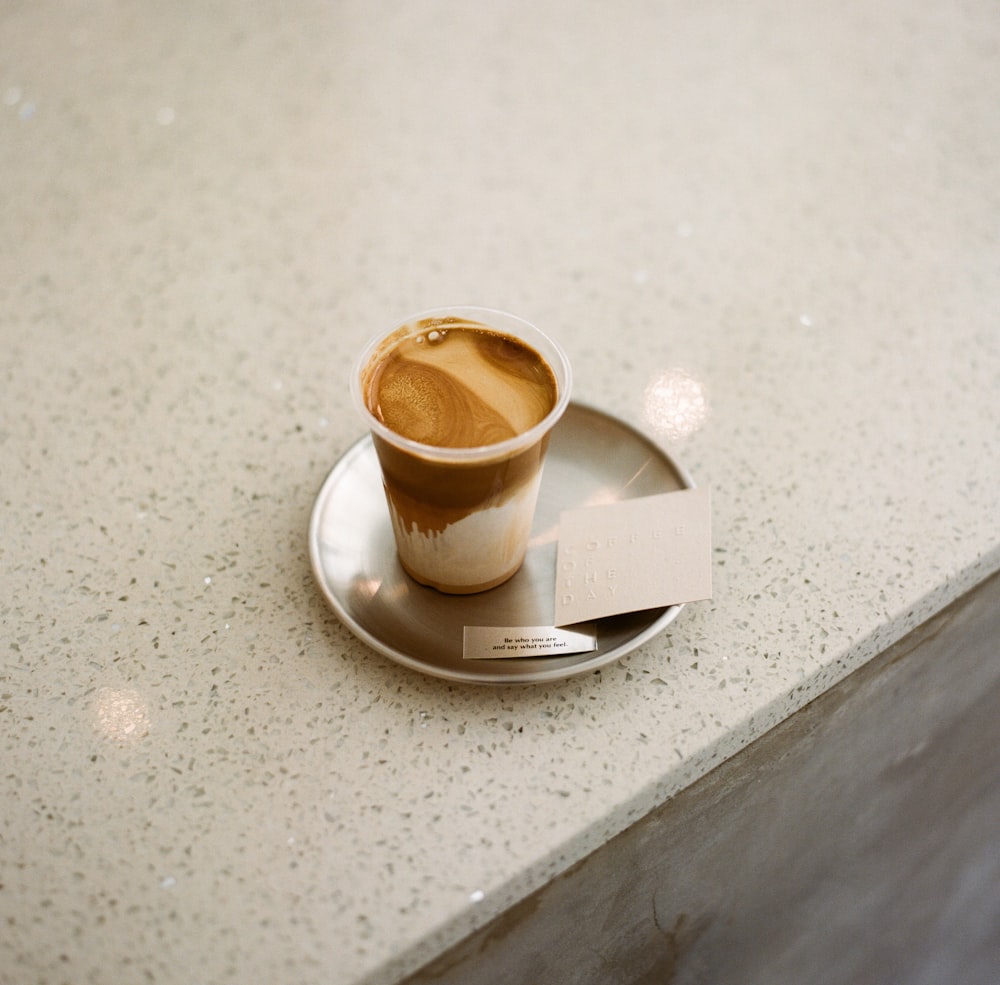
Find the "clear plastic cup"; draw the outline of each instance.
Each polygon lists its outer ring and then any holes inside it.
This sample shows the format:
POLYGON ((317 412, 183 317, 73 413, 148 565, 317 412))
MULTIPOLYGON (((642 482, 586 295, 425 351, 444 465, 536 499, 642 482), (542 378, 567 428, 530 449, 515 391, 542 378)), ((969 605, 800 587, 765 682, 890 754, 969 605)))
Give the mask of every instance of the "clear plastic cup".
MULTIPOLYGON (((397 327, 372 339, 362 350, 353 366, 350 383, 353 402, 370 430, 381 468, 385 493, 400 561, 405 571, 418 582, 451 594, 468 594, 494 588, 514 575, 523 562, 531 529, 549 435, 569 404, 572 370, 561 346, 525 320, 504 312, 468 306, 434 308, 414 315, 397 327), (521 342, 545 363, 555 381, 554 403, 543 418, 517 435, 495 442, 459 447, 419 442, 393 430, 369 406, 370 394, 383 362, 404 341, 433 336, 436 344, 441 334, 469 328, 490 330, 521 342)), ((478 388, 474 372, 466 382, 475 395, 478 388)))

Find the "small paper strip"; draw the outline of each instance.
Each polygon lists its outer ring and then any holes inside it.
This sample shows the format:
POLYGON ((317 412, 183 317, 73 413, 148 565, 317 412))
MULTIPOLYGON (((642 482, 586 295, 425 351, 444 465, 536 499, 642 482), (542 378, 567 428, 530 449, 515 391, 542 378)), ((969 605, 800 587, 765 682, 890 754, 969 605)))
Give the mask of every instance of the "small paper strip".
POLYGON ((465 626, 463 640, 463 659, 499 659, 564 655, 594 651, 597 647, 596 635, 587 631, 561 629, 552 627, 499 627, 465 626))

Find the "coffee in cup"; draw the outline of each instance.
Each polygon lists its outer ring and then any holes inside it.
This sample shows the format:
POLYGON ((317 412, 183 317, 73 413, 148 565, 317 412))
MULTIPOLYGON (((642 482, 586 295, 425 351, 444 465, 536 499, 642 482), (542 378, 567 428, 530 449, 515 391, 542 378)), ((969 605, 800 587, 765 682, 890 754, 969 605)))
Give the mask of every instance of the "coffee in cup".
POLYGON ((486 590, 507 581, 520 567, 526 553, 549 435, 569 402, 571 373, 562 349, 535 327, 513 315, 481 308, 453 307, 423 312, 367 344, 352 371, 351 386, 355 403, 369 426, 382 471, 383 483, 401 565, 414 580, 448 593, 465 594, 486 590))

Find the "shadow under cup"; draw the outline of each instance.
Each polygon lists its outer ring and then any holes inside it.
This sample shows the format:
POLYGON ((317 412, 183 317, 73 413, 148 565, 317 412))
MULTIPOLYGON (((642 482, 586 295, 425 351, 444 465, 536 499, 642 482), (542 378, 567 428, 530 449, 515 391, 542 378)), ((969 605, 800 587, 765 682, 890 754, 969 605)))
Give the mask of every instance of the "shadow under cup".
POLYGON ((497 587, 515 574, 523 562, 531 530, 549 435, 570 402, 571 372, 565 353, 555 342, 525 320, 503 312, 473 307, 453 307, 428 310, 410 317, 403 325, 370 341, 358 356, 351 374, 351 393, 356 407, 368 424, 381 468, 384 488, 398 553, 403 569, 417 581, 450 594, 469 594, 497 587), (366 398, 381 362, 403 341, 439 327, 488 329, 523 342, 547 364, 557 385, 554 404, 544 419, 514 438, 475 447, 440 447, 415 441, 391 430, 370 410, 366 398))

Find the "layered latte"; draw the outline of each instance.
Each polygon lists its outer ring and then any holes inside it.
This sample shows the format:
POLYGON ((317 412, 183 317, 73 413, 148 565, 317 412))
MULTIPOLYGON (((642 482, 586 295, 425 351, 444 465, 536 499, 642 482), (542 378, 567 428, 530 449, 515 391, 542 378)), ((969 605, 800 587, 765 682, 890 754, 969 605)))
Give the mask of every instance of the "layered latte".
POLYGON ((400 559, 405 570, 418 581, 452 594, 483 591, 508 580, 522 564, 530 531, 549 432, 568 400, 568 367, 562 354, 539 332, 539 341, 552 347, 557 357, 555 370, 529 340, 531 327, 509 316, 485 312, 491 323, 463 314, 427 314, 404 325, 373 346, 360 367, 357 384, 365 408, 377 424, 372 429, 400 559), (494 325, 500 319, 509 320, 514 332, 494 325))

